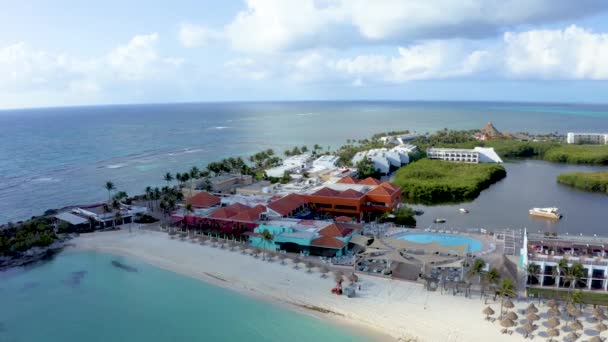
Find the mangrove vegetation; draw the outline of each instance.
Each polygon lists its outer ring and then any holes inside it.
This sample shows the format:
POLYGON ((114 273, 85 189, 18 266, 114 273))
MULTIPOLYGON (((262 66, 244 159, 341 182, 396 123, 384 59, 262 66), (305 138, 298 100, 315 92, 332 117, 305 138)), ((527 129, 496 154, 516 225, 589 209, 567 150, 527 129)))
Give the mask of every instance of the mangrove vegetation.
POLYGON ((558 183, 574 187, 586 191, 603 193, 608 195, 608 171, 599 171, 595 172, 573 172, 561 174, 556 178, 558 183))

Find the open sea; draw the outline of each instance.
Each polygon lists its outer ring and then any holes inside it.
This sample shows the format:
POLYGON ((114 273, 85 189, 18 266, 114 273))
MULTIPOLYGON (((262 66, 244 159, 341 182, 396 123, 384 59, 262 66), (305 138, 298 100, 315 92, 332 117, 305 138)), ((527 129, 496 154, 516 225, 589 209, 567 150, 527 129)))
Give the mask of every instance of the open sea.
POLYGON ((25 269, 17 269, 0 273, 0 342, 155 342, 180 341, 273 342, 291 341, 295 342, 318 341, 349 342, 363 342, 372 339, 348 328, 328 323, 321 319, 244 296, 235 292, 206 284, 198 280, 153 267, 136 259, 91 252, 64 252, 49 262, 25 269), (134 267, 138 272, 129 272, 111 265, 113 259, 134 267))
MULTIPOLYGON (((279 153, 289 147, 305 145, 338 146, 350 139, 366 138, 377 132, 406 129, 423 133, 445 128, 460 129, 481 128, 491 120, 500 131, 526 132, 608 131, 608 105, 505 103, 481 102, 297 102, 275 103, 206 103, 81 107, 0 111, 0 222, 14 221, 43 213, 46 209, 102 201, 108 196, 103 186, 107 180, 112 180, 118 188, 132 194, 143 193, 144 187, 163 185, 163 173, 185 171, 194 165, 203 168, 208 162, 231 156, 247 156, 265 148, 273 148, 279 153)), ((600 214, 583 209, 581 217, 600 214)), ((500 224, 522 225, 522 221, 500 222, 500 224)), ((537 203, 533 206, 548 206, 552 203, 537 203)), ((488 220, 468 224, 486 224, 488 220)))

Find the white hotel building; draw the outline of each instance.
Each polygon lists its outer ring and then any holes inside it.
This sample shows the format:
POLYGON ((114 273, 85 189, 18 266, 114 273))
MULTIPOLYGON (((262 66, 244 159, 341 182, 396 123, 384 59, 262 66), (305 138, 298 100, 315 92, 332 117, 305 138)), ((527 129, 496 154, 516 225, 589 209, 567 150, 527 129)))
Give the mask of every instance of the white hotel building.
POLYGON ((493 148, 476 147, 473 149, 463 149, 441 148, 429 148, 427 151, 427 157, 430 159, 434 159, 457 162, 470 163, 502 163, 502 159, 497 155, 493 148))
POLYGON ((608 144, 608 133, 578 133, 569 132, 567 135, 567 143, 570 144, 608 144))

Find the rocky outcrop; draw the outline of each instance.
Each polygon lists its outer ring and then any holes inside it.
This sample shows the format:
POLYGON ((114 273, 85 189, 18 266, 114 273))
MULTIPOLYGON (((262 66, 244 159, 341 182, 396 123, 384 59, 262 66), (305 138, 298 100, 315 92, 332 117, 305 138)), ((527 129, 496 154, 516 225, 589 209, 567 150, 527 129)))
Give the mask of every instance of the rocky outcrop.
POLYGON ((50 245, 45 247, 34 247, 24 252, 10 256, 0 256, 0 272, 9 268, 23 266, 49 258, 61 251, 65 247, 66 247, 71 237, 66 237, 57 240, 50 245))

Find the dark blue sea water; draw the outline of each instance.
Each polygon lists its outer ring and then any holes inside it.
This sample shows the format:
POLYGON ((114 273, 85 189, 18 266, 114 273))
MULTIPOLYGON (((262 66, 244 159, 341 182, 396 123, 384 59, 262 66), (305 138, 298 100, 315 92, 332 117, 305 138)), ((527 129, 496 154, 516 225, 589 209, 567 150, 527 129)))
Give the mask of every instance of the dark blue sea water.
POLYGON ((119 188, 131 194, 141 193, 147 185, 163 185, 162 176, 165 172, 184 171, 194 165, 202 167, 208 162, 230 156, 245 156, 265 148, 274 148, 278 152, 295 145, 337 146, 349 139, 364 138, 381 131, 405 129, 421 132, 429 132, 444 128, 461 129, 480 128, 490 120, 502 131, 554 132, 581 131, 608 131, 608 105, 591 105, 452 102, 290 102, 286 103, 213 103, 85 107, 0 111, 0 222, 22 219, 56 207, 101 201, 107 196, 102 184, 111 179, 119 188))

